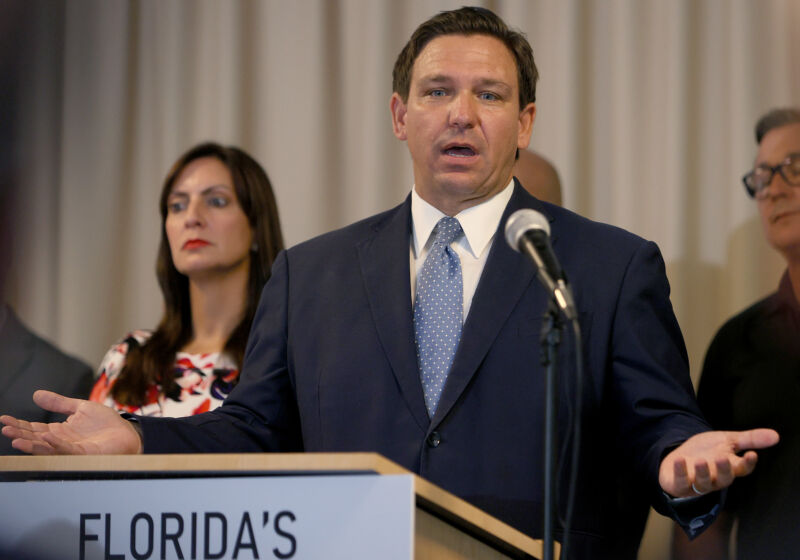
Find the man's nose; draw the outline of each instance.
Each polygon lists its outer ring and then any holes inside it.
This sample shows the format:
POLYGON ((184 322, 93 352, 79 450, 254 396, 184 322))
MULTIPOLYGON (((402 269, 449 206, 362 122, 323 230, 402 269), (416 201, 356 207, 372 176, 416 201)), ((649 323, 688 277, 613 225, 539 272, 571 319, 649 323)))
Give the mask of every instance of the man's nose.
POLYGON ((793 189, 792 185, 788 184, 780 172, 776 171, 773 175, 769 184, 765 187, 766 193, 766 198, 776 198, 789 195, 793 189))
POLYGON ((476 105, 476 101, 471 93, 465 92, 456 94, 451 105, 450 118, 450 124, 462 128, 470 128, 474 126, 477 120, 476 105))

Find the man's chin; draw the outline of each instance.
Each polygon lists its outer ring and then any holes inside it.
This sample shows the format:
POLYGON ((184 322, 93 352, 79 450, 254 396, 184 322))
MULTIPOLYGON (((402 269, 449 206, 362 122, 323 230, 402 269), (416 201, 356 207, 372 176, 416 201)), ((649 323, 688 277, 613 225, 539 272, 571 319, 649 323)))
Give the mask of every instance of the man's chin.
POLYGON ((475 175, 459 174, 447 174, 449 175, 439 177, 438 185, 436 189, 437 194, 441 197, 460 204, 467 203, 467 206, 475 205, 487 200, 498 193, 507 185, 507 181, 500 183, 496 181, 490 181, 483 177, 476 177, 475 175))

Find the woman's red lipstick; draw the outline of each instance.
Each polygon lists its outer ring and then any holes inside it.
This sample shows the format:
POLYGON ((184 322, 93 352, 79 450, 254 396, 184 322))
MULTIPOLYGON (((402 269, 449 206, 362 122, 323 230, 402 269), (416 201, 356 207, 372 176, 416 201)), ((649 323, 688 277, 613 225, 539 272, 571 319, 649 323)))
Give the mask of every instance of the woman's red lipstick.
POLYGON ((189 250, 196 249, 210 245, 210 243, 202 239, 192 239, 185 242, 182 248, 189 250))

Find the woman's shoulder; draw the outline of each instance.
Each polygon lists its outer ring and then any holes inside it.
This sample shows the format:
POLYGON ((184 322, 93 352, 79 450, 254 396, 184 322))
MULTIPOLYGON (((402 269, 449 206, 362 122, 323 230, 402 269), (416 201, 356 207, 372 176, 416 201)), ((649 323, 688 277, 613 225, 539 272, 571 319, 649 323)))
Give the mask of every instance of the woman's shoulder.
POLYGON ((151 338, 153 331, 149 330, 140 329, 138 330, 134 330, 129 332, 125 337, 121 339, 120 343, 125 343, 130 345, 134 340, 136 344, 141 345, 151 338))
POLYGON ((152 335, 152 331, 146 330, 132 330, 110 347, 104 356, 96 372, 96 380, 88 400, 105 403, 110 406, 115 406, 109 395, 111 388, 121 373, 126 363, 127 356, 133 346, 142 346, 152 335))
POLYGON ((134 346, 142 346, 152 335, 152 331, 146 330, 135 330, 128 333, 109 348, 99 366, 96 377, 100 378, 105 376, 107 380, 117 377, 125 364, 126 357, 130 350, 134 346))

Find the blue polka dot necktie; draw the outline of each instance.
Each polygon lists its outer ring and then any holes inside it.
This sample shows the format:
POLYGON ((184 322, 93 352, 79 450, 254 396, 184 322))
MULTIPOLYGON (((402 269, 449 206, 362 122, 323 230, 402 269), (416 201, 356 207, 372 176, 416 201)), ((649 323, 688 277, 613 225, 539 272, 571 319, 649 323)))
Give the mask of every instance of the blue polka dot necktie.
POLYGON ((463 290, 460 258, 449 245, 464 233, 457 219, 444 216, 433 229, 433 244, 418 276, 414 306, 414 327, 418 362, 425 401, 430 417, 434 415, 446 379, 461 337, 463 309, 462 296, 463 290))

